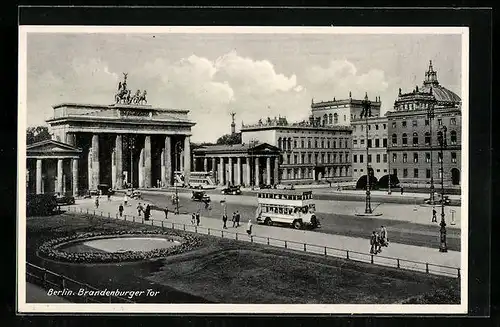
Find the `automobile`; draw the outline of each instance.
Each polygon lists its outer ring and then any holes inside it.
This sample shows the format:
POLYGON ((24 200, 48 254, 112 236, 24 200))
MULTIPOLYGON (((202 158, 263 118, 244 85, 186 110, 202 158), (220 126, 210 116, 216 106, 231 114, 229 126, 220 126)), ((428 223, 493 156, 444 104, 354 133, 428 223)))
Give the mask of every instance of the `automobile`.
POLYGON ((140 199, 142 198, 142 194, 139 190, 127 189, 126 194, 129 198, 136 199, 140 199))
POLYGON ((260 184, 259 187, 261 189, 271 189, 272 187, 272 185, 262 184, 260 184))
POLYGON ((227 195, 229 194, 234 195, 240 195, 242 193, 240 187, 241 186, 229 186, 225 188, 221 191, 222 194, 227 195))
POLYGON ((58 205, 75 204, 75 199, 72 195, 68 194, 61 194, 57 193, 55 196, 56 202, 58 205))
POLYGON ((194 191, 193 190, 191 199, 194 201, 209 202, 211 201, 210 197, 207 195, 205 191, 194 191))
POLYGON ((97 186, 97 190, 101 193, 99 194, 106 195, 114 195, 115 193, 115 191, 107 184, 100 184, 97 186))
MULTIPOLYGON (((445 205, 449 205, 451 202, 448 196, 446 195, 443 197, 441 196, 443 195, 439 194, 435 194, 434 196, 435 204, 442 204, 442 197, 443 199, 444 198, 444 203, 445 205)), ((426 199, 424 201, 425 204, 432 204, 430 198, 426 199)))

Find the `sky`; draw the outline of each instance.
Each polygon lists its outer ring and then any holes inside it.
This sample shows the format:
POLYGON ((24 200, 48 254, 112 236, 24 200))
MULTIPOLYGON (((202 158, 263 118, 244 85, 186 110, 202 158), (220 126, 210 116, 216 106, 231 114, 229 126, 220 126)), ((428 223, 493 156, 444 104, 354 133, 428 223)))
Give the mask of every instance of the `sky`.
POLYGON ((284 116, 291 122, 308 118, 311 102, 348 98, 350 91, 353 98, 363 99, 366 91, 370 99, 380 96, 382 103, 382 114, 391 109, 400 88, 408 93, 417 85, 421 85, 431 59, 440 84, 461 95, 461 36, 457 34, 410 34, 357 34, 353 35, 325 34, 198 34, 191 33, 123 34, 89 33, 29 33, 27 39, 27 126, 43 125, 53 114, 52 106, 63 102, 101 104, 112 104, 118 83, 123 77, 122 72, 128 73, 127 85, 132 90, 147 90, 148 103, 154 106, 189 110, 189 117, 197 124, 192 128, 194 142, 214 142, 219 136, 230 132, 231 112, 235 112, 237 130, 243 123, 254 123, 260 118, 284 116))

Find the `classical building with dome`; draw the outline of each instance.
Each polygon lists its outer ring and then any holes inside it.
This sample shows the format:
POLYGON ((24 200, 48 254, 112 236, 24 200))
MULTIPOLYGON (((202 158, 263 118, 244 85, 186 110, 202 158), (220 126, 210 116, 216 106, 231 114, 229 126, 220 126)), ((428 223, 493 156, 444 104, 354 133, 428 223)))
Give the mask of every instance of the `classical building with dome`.
POLYGON ((422 85, 409 92, 404 94, 400 88, 398 97, 394 104, 394 108, 386 114, 388 121, 388 145, 389 169, 392 174, 397 176, 402 186, 423 187, 430 187, 432 175, 436 188, 441 182, 441 160, 443 160, 444 182, 445 187, 460 187, 461 177, 461 97, 438 83, 437 73, 434 69, 431 60, 422 85), (445 135, 447 143, 441 159, 438 135, 445 135))

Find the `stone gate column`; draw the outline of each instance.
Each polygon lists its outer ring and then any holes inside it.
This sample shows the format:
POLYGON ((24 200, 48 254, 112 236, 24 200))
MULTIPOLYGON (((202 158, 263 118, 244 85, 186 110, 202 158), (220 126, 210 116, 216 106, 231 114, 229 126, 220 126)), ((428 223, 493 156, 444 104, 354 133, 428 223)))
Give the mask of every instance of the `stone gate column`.
POLYGON ((92 148, 90 148, 88 153, 87 156, 87 169, 88 189, 90 190, 94 189, 93 184, 93 168, 92 170, 93 164, 93 157, 92 148))
POLYGON ((267 185, 271 185, 271 158, 268 156, 266 159, 266 183, 267 185))
POLYGON ((205 157, 203 159, 203 166, 204 172, 208 172, 208 159, 209 158, 205 157))
POLYGON ((224 159, 225 158, 221 157, 219 159, 218 171, 219 177, 219 185, 224 185, 224 159))
POLYGON ((190 158, 191 154, 190 143, 190 137, 186 136, 184 140, 184 171, 185 183, 189 183, 190 178, 191 166, 191 162, 190 158))
POLYGON ((151 145, 151 136, 147 135, 146 137, 145 135, 145 141, 143 158, 144 162, 144 187, 147 188, 151 188, 152 184, 152 174, 151 170, 152 166, 151 145))
POLYGON ((144 149, 141 149, 140 152, 138 164, 138 174, 139 188, 144 188, 144 149))
POLYGON ((74 158, 72 160, 72 191, 74 197, 78 196, 78 159, 74 158))
POLYGON ((92 185, 95 190, 100 183, 100 172, 99 151, 99 135, 97 134, 93 134, 92 139, 92 185))
POLYGON ((232 157, 229 157, 228 160, 228 178, 227 176, 228 183, 229 185, 233 185, 233 162, 232 157))
POLYGON ((112 179, 111 183, 111 187, 116 188, 116 153, 115 149, 112 149, 111 154, 111 179, 112 179))
POLYGON ((250 157, 246 157, 246 177, 244 182, 246 187, 249 187, 251 184, 251 161, 250 157))
POLYGON ((171 137, 166 135, 165 139, 164 152, 164 161, 165 171, 162 175, 162 179, 164 186, 171 186, 172 184, 172 168, 171 147, 171 137))
POLYGON ((57 186, 56 191, 60 193, 61 195, 63 192, 63 159, 58 159, 57 166, 57 186))
POLYGON ((242 181, 241 174, 241 157, 237 157, 236 170, 236 177, 235 184, 237 185, 241 185, 242 181))
POLYGON ((36 162, 36 194, 41 194, 43 193, 42 184, 42 159, 37 159, 36 162))
POLYGON ((274 178, 274 184, 278 184, 280 183, 279 170, 279 157, 275 157, 274 160, 274 174, 273 172, 274 178))
POLYGON ((254 185, 258 187, 260 183, 259 170, 259 157, 255 157, 255 165, 254 163, 255 169, 255 175, 254 177, 255 183, 254 185))
POLYGON ((160 155, 161 175, 161 179, 162 187, 164 187, 166 186, 166 182, 165 157, 165 149, 163 148, 160 155))
POLYGON ((121 134, 117 135, 116 134, 115 145, 115 160, 116 164, 115 173, 116 183, 113 187, 117 189, 122 189, 123 187, 123 146, 122 135, 121 134))

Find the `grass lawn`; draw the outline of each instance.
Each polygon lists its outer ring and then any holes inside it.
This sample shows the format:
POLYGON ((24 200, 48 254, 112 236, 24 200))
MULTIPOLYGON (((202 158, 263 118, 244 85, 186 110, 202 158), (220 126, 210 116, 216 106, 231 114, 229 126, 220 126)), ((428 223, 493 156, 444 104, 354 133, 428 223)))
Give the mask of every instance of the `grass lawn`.
POLYGON ((204 235, 199 235, 204 245, 199 249, 163 259, 119 264, 69 264, 44 260, 36 255, 36 249, 46 240, 78 232, 137 229, 158 229, 158 227, 129 222, 104 220, 83 215, 63 214, 50 217, 35 217, 27 219, 27 257, 28 261, 101 289, 141 290, 152 289, 160 293, 155 297, 137 297, 134 301, 148 303, 197 303, 206 302, 229 303, 308 303, 355 304, 416 303, 459 303, 459 280, 377 266, 341 259, 308 254, 261 245, 222 239, 204 235))

